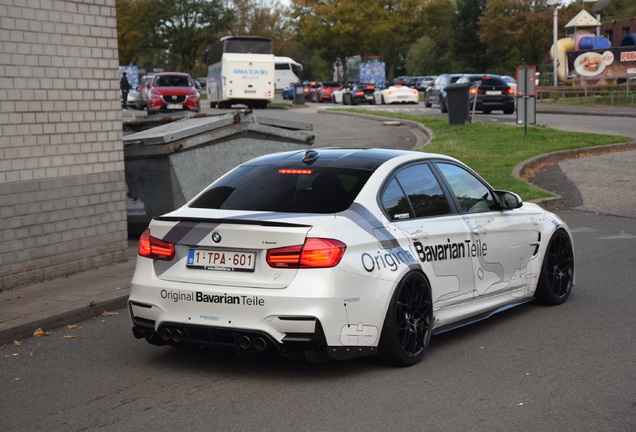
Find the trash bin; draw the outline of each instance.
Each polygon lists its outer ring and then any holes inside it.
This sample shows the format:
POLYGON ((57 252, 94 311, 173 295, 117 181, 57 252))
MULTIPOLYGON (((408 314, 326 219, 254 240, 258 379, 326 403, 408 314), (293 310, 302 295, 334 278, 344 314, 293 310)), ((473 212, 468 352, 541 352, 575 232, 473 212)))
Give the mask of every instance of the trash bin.
POLYGON ((302 84, 294 84, 294 88, 293 103, 295 105, 304 105, 305 103, 305 95, 304 90, 305 86, 302 84))
POLYGON ((445 87, 444 89, 447 95, 449 124, 452 125, 462 125, 470 123, 470 99, 469 94, 470 84, 467 83, 463 84, 455 84, 445 87))

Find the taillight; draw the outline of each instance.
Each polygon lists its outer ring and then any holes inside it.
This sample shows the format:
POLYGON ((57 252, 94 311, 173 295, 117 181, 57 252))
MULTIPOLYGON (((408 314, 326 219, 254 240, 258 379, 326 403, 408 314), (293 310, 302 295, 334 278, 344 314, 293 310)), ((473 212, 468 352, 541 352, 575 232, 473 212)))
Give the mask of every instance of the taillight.
POLYGON ((356 94, 354 95, 359 96, 364 95, 364 92, 362 91, 358 91, 354 93, 356 94))
POLYGON ((266 261, 270 267, 279 268, 327 268, 336 266, 340 261, 346 249, 346 245, 338 240, 318 238, 310 238, 305 241, 304 245, 298 245, 267 250, 266 261))
POLYGON ((477 94, 477 89, 475 88, 471 88, 470 90, 470 94, 477 94))
POLYGON ((155 238, 150 235, 150 230, 146 230, 140 237, 138 248, 138 255, 148 258, 169 261, 173 259, 175 254, 174 245, 165 241, 155 238))
POLYGON ((514 94, 514 90, 510 88, 507 90, 507 94, 512 94, 510 95, 514 94))

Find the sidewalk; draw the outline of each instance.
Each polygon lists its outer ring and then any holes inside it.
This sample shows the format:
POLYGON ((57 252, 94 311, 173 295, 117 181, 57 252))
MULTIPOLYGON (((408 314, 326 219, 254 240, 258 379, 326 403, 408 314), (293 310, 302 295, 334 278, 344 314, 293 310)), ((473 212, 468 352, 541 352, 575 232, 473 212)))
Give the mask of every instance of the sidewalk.
MULTIPOLYGON (((82 320, 100 315, 104 312, 124 308, 130 289, 130 284, 136 260, 137 240, 130 239, 128 247, 127 260, 124 262, 35 284, 18 289, 0 292, 0 345, 31 337, 36 330, 40 328, 46 332, 54 332, 56 328, 76 323, 82 320)), ((537 112, 566 113, 570 114, 581 113, 590 113, 590 107, 543 104, 537 104, 537 112)), ((593 107, 594 115, 623 116, 636 117, 636 109, 616 107, 593 107)), ((328 116, 331 126, 336 116, 328 116)), ((345 122, 350 129, 350 120, 345 122)))
POLYGON ((595 106, 573 105, 553 103, 537 102, 536 107, 536 113, 561 114, 573 114, 602 116, 631 117, 636 118, 636 107, 606 106, 595 106))
POLYGON ((137 240, 130 239, 128 243, 127 261, 34 284, 0 293, 0 345, 29 337, 39 328, 47 332, 89 318, 100 315, 105 311, 111 311, 125 307, 135 264, 137 245, 137 240))

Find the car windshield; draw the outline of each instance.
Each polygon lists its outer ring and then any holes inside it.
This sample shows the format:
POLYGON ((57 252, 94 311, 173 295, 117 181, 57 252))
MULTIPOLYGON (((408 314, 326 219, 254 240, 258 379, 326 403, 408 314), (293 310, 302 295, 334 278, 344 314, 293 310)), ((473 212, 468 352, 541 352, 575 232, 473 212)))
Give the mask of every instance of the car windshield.
POLYGON ((189 205, 194 208, 304 213, 333 213, 345 210, 349 207, 371 174, 368 170, 299 166, 287 167, 264 165, 240 167, 236 170, 213 185, 189 205))
POLYGON ((173 75, 168 75, 164 76, 158 76, 155 82, 155 86, 164 87, 191 87, 192 85, 191 81, 187 76, 173 75))

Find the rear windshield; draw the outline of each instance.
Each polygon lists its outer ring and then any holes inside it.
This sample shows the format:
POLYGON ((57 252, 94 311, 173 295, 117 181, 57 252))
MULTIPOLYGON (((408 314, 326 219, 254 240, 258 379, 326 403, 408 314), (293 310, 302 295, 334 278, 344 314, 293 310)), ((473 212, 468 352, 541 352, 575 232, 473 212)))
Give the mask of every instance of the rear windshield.
POLYGON ((500 78, 494 77, 471 77, 470 82, 481 81, 481 85, 498 86, 507 86, 508 84, 500 78))
POLYGON ((243 166, 213 185, 189 205, 194 208, 304 213, 333 213, 343 211, 349 207, 370 176, 370 171, 353 169, 347 170, 323 167, 299 166, 289 167, 255 165, 257 166, 243 166))

